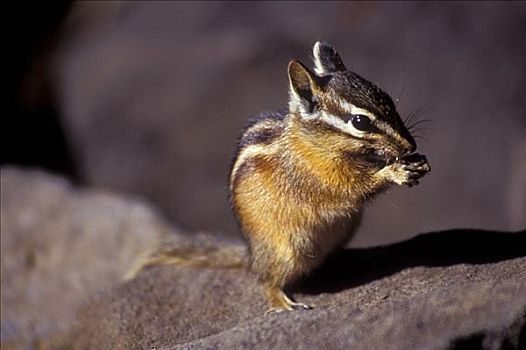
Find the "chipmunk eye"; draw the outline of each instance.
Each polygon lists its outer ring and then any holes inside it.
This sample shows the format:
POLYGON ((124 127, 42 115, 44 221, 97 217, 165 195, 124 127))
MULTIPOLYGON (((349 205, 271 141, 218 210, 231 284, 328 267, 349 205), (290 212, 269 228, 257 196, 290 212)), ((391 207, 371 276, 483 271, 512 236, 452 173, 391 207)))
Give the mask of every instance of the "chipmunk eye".
POLYGON ((370 119, 367 116, 363 115, 352 115, 352 116, 350 121, 353 127, 361 131, 370 131, 374 128, 372 124, 370 119))

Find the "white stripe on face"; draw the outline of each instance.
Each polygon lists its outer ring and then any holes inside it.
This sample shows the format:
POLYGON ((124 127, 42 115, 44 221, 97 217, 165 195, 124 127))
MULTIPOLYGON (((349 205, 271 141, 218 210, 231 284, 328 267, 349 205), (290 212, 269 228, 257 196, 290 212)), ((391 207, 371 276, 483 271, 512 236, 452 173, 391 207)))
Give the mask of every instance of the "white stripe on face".
POLYGON ((365 109, 356 106, 344 100, 338 100, 338 103, 341 109, 345 111, 346 113, 356 115, 364 115, 370 118, 372 121, 376 121, 376 116, 372 113, 365 109))
MULTIPOLYGON (((342 131, 343 132, 358 138, 362 138, 369 133, 368 132, 359 130, 355 128, 352 124, 350 119, 347 123, 339 117, 331 114, 325 111, 321 111, 320 116, 320 120, 342 131)), ((365 109, 356 106, 344 100, 338 100, 339 107, 347 114, 352 115, 363 115, 369 118, 374 125, 377 117, 372 113, 365 109)))
POLYGON ((352 125, 351 121, 345 122, 339 117, 333 115, 324 111, 320 112, 320 120, 332 126, 345 133, 353 136, 358 138, 362 138, 369 133, 367 132, 361 131, 357 129, 352 125))
MULTIPOLYGON (((396 136, 397 134, 392 126, 385 122, 377 119, 376 115, 369 111, 363 108, 358 107, 353 104, 341 99, 338 102, 340 108, 347 113, 351 115, 363 115, 368 117, 376 128, 382 131, 387 134, 394 135, 396 136)), ((325 112, 326 116, 321 118, 322 120, 344 132, 356 137, 363 138, 364 135, 368 134, 368 132, 361 131, 353 127, 350 121, 346 123, 338 117, 325 112)))

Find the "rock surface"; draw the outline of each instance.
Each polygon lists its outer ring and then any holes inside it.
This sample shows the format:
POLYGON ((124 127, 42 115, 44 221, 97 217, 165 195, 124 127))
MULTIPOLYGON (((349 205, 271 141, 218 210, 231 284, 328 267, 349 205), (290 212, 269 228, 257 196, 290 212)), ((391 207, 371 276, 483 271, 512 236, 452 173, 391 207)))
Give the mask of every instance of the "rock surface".
MULTIPOLYGON (((293 289, 296 299, 315 305, 313 310, 265 315, 266 305, 254 276, 243 269, 216 269, 179 266, 156 266, 142 272, 132 280, 122 282, 123 276, 141 255, 152 252, 163 238, 169 237, 172 244, 183 246, 197 240, 173 232, 151 208, 134 200, 98 191, 76 189, 62 179, 39 172, 2 168, 2 348, 31 349, 65 348, 84 349, 344 349, 517 349, 526 347, 526 234, 475 230, 454 230, 423 234, 402 242, 373 248, 347 249, 334 256, 315 273, 293 289)), ((224 250, 240 250, 241 244, 217 239, 224 250)))
POLYGON ((153 208, 136 200, 94 190, 87 191, 76 189, 65 180, 39 171, 30 171, 3 167, 1 171, 1 338, 2 348, 54 348, 63 342, 65 333, 69 330, 78 310, 89 296, 120 283, 128 270, 142 258, 153 251, 168 228, 158 216, 153 208))
POLYGON ((504 233, 477 231, 450 231, 423 235, 394 245, 368 249, 349 249, 339 254, 297 288, 296 298, 316 306, 313 310, 264 315, 266 306, 253 276, 241 271, 227 271, 181 267, 156 267, 139 275, 136 279, 118 287, 100 298, 82 312, 75 344, 77 348, 99 348, 108 344, 115 349, 321 349, 464 349, 464 344, 485 349, 516 349, 526 345, 524 336, 519 335, 526 330, 526 238, 524 233, 504 233))

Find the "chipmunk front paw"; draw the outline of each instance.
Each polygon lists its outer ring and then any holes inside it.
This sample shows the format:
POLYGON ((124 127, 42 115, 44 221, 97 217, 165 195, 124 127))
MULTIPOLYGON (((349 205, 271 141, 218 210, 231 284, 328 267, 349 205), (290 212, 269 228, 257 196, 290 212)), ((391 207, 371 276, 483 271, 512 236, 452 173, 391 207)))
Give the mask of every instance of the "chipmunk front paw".
POLYGON ((431 170, 430 166, 425 156, 418 154, 411 154, 399 159, 394 163, 382 170, 391 181, 399 185, 406 185, 411 187, 419 183, 419 179, 431 170))
POLYGON ((425 156, 418 154, 412 154, 407 156, 400 159, 401 169, 405 173, 407 180, 403 183, 410 187, 418 184, 419 183, 418 179, 422 177, 431 170, 430 166, 425 156))

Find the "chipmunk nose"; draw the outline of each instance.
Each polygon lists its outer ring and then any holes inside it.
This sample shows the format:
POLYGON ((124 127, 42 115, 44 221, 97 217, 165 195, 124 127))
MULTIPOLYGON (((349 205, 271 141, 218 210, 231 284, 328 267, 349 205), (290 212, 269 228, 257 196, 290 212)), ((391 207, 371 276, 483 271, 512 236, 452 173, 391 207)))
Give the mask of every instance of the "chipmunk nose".
POLYGON ((417 146, 415 141, 411 136, 410 145, 408 151, 408 153, 412 153, 416 151, 417 146))
POLYGON ((417 146, 416 142, 414 138, 408 130, 404 127, 402 127, 400 131, 400 136, 399 141, 401 144, 402 152, 405 154, 409 154, 415 152, 417 146))
POLYGON ((408 154, 412 153, 416 151, 417 145, 415 140, 413 136, 408 132, 403 135, 406 142, 405 149, 406 153, 408 154))
POLYGON ((403 155, 407 155, 412 153, 415 152, 415 151, 417 147, 416 143, 414 139, 411 135, 407 135, 404 139, 404 141, 402 147, 402 153, 403 155))

